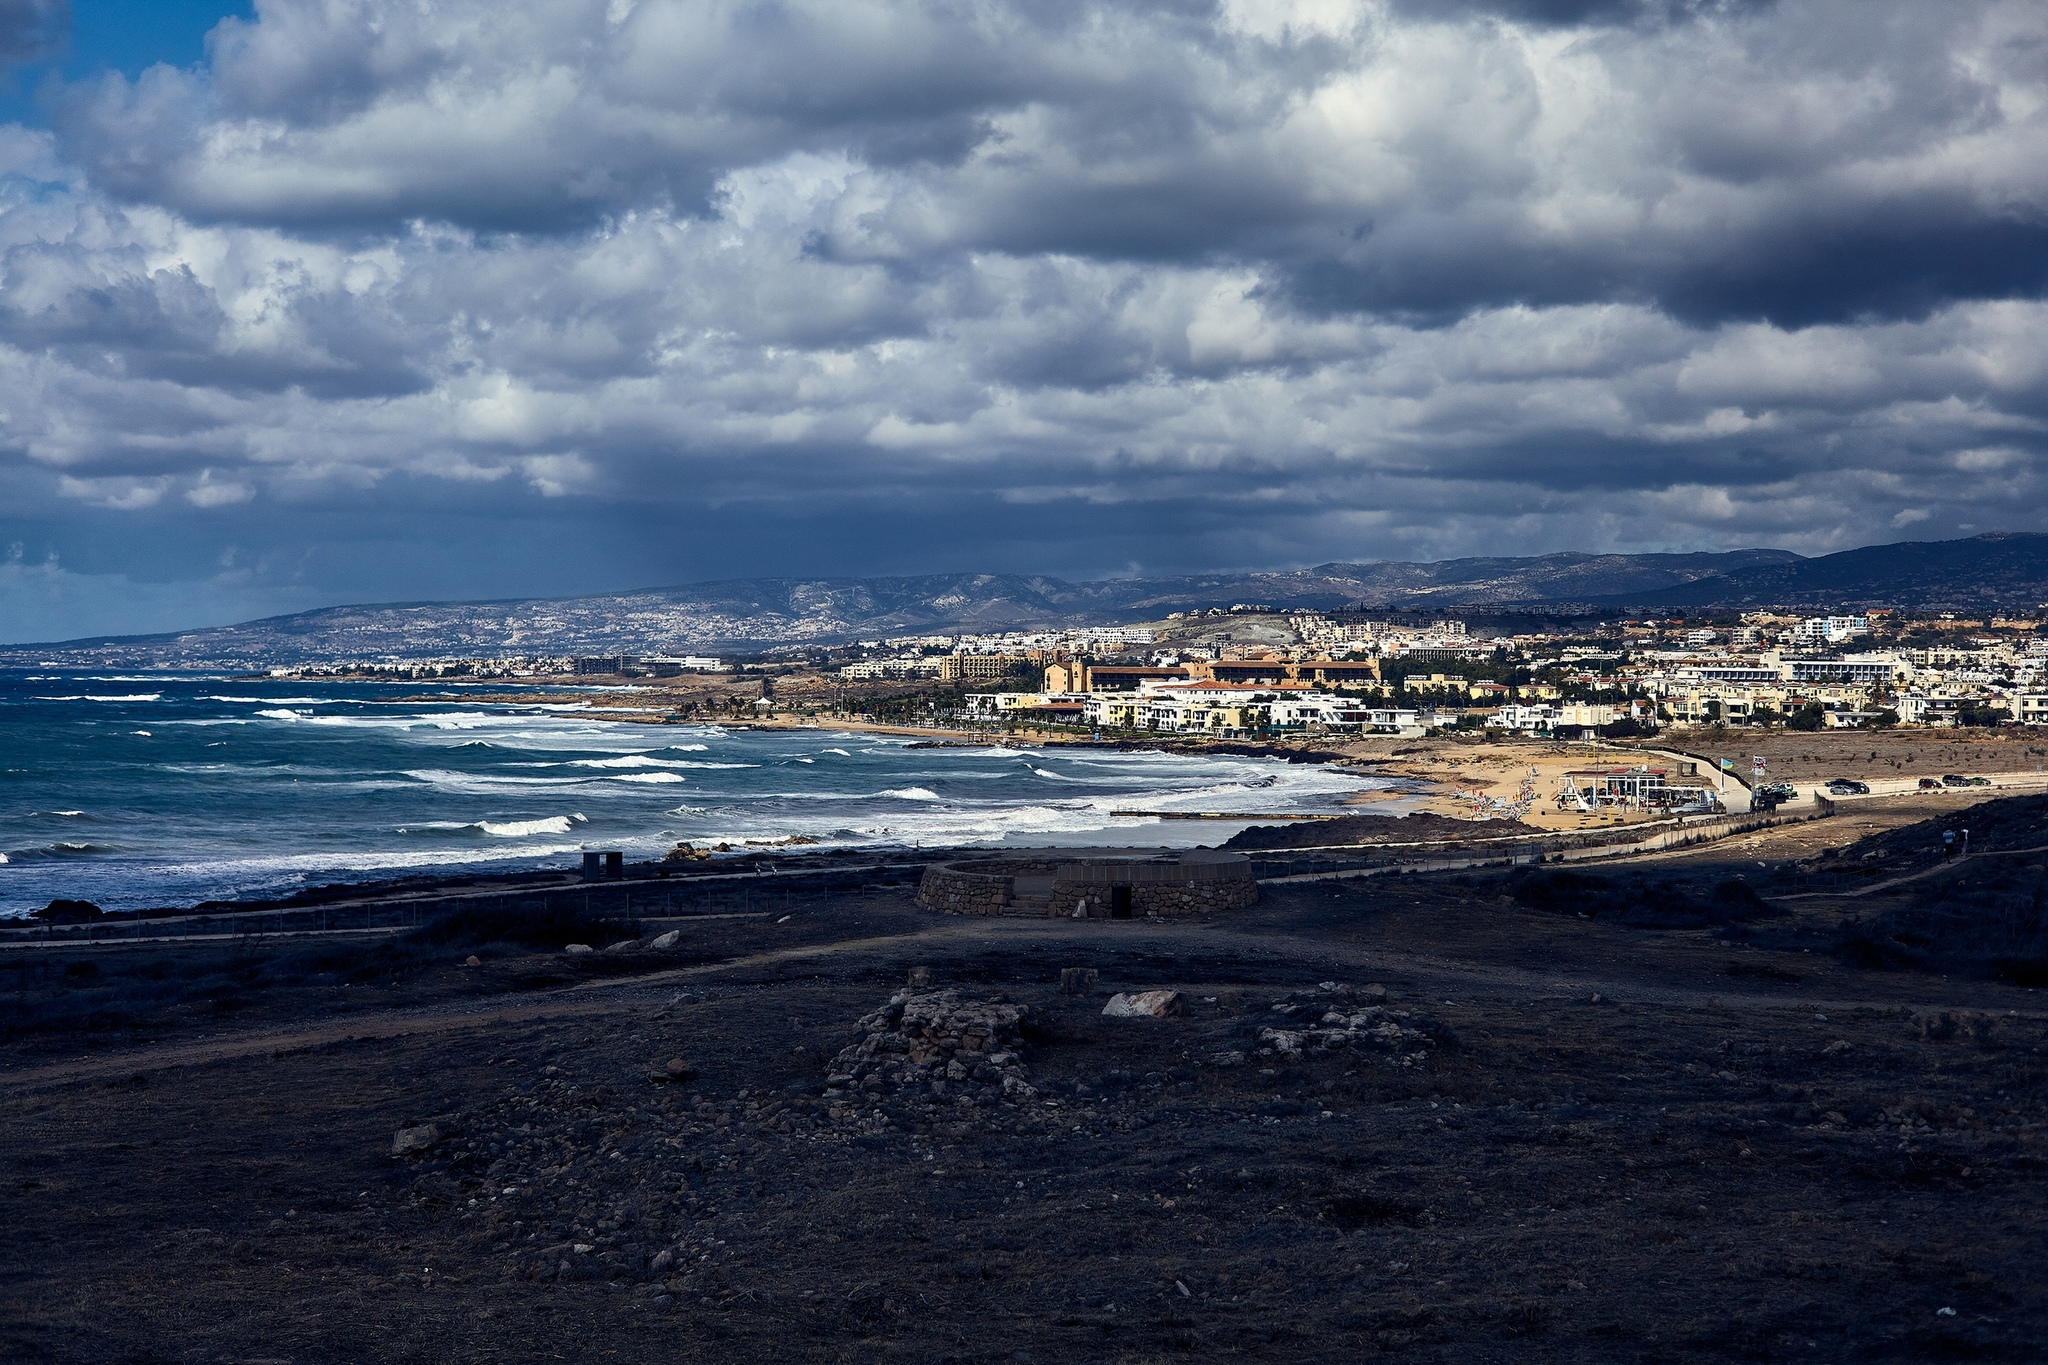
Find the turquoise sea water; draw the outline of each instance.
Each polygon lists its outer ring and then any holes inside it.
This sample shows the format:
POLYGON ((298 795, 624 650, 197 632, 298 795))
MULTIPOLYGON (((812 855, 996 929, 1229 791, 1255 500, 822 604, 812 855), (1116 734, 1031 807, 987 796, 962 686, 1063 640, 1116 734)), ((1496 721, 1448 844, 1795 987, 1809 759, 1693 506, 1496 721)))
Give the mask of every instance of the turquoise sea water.
POLYGON ((1355 772, 1258 759, 1079 750, 909 747, 911 740, 829 731, 731 731, 715 726, 646 725, 597 718, 572 708, 482 704, 458 688, 382 685, 102 674, 0 673, 0 914, 21 914, 60 896, 89 899, 111 909, 289 892, 303 885, 459 866, 481 871, 573 865, 586 845, 654 857, 677 843, 815 836, 829 846, 1116 843, 1181 846, 1221 841, 1239 824, 1114 817, 1116 809, 1254 812, 1331 810, 1345 795, 1386 784, 1355 772))

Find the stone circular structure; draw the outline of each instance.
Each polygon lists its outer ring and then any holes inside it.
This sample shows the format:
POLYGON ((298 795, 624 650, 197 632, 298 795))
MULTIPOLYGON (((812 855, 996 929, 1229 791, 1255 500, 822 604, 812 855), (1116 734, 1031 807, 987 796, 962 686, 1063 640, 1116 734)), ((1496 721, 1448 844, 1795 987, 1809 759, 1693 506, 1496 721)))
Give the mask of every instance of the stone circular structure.
POLYGON ((1258 891, 1249 860, 1240 854, 1206 850, 1159 853, 1111 850, 1079 850, 1057 857, 971 859, 928 866, 916 896, 919 906, 942 913, 996 916, 1072 918, 1134 918, 1211 913, 1244 908, 1256 902, 1258 891))

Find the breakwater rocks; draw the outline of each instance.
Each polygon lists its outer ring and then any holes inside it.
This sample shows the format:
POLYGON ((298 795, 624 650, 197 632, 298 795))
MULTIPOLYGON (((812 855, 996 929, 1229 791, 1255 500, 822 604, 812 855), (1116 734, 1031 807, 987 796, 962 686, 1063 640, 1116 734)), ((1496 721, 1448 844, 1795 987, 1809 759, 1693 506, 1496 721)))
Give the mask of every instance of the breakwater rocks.
POLYGON ((1118 919, 1223 913, 1256 904, 1258 890, 1249 861, 1240 855, 1194 849, 1178 854, 1142 855, 1104 851, 1053 861, 991 859, 931 865, 923 874, 917 899, 922 908, 948 914, 1096 919, 1118 919))

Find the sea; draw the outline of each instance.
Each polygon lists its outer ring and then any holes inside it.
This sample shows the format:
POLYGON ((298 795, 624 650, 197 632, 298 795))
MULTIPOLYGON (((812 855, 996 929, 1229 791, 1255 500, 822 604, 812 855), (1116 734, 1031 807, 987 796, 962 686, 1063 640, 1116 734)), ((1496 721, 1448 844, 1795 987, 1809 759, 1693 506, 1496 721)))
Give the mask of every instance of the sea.
MULTIPOLYGON (((820 729, 776 730, 642 723, 614 717, 663 713, 655 698, 621 687, 598 715, 586 704, 506 701, 510 687, 316 682, 196 675, 0 671, 0 917, 26 914, 56 898, 86 899, 112 910, 279 896, 310 885, 446 871, 487 872, 576 866, 584 848, 624 850, 629 859, 659 857, 679 842, 771 851, 802 835, 805 848, 906 848, 929 845, 1182 847, 1220 842, 1248 822, 1173 819, 1116 812, 1312 813, 1337 810, 1348 796, 1393 785, 1359 771, 1261 758, 1082 748, 935 747, 908 737, 820 729)), ((1398 801, 1363 808, 1394 814, 1398 801)))

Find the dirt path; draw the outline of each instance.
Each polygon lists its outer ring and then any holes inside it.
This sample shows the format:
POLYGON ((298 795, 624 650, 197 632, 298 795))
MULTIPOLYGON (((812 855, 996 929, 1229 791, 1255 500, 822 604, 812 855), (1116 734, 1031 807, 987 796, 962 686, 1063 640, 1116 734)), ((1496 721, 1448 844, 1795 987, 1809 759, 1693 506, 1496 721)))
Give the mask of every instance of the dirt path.
POLYGON ((1973 1010, 2004 1009, 2003 1004, 1965 996, 1923 1001, 1821 998, 1667 986, 1596 972, 1547 971, 1471 961, 1395 948, 1360 949, 1296 934, 1259 933, 1206 924, 1131 926, 1111 938, 1089 928, 1062 923, 995 919, 946 921, 916 933, 868 937, 756 953, 624 979, 582 983, 511 1001, 406 1008, 298 1026, 267 1029, 0 1071, 0 1090, 24 1090, 371 1040, 382 1040, 645 1010, 647 991, 767 966, 918 946, 939 949, 977 943, 1016 949, 1216 951, 1219 947, 1250 960, 1312 959, 1318 972, 1339 971, 1410 978, 1433 996, 1502 991, 1524 998, 1574 998, 1643 1006, 1831 1013, 1860 1008, 1973 1010))

